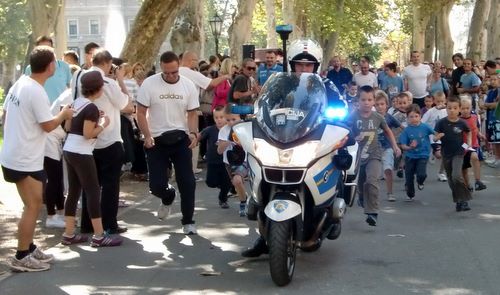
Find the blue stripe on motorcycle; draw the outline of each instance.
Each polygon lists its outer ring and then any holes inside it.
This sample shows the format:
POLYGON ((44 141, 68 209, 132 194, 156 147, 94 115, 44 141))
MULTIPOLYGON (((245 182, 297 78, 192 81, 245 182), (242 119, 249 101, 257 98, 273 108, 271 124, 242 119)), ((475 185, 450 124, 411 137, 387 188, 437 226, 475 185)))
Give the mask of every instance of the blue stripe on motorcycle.
POLYGON ((314 180, 317 186, 319 193, 322 194, 326 192, 331 189, 337 184, 338 178, 340 175, 340 171, 334 167, 333 163, 329 163, 324 169, 314 176, 313 177, 314 180))

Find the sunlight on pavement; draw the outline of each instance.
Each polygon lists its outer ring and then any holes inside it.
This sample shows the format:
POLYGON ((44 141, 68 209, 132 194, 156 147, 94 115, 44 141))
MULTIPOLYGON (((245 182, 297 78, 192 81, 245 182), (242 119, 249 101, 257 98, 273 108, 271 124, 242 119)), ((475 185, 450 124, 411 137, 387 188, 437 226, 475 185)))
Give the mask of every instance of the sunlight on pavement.
POLYGON ((186 290, 173 291, 168 294, 173 295, 178 295, 197 294, 232 294, 239 294, 236 292, 228 291, 224 292, 220 292, 212 289, 206 289, 202 291, 186 290))
POLYGON ((457 288, 443 288, 445 289, 431 290, 431 294, 434 295, 470 295, 474 294, 477 295, 482 294, 479 292, 467 289, 457 288))
POLYGON ((481 213, 483 214, 479 214, 479 218, 488 221, 496 221, 500 220, 500 215, 496 214, 481 213))
POLYGON ((193 246, 193 244, 192 240, 189 236, 185 236, 184 239, 183 239, 178 243, 186 245, 187 246, 193 246))

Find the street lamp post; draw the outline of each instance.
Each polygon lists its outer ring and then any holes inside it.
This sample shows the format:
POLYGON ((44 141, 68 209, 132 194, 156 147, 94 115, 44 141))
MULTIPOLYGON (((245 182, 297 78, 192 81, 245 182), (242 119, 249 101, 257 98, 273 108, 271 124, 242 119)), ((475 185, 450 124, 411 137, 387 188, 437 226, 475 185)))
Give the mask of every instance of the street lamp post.
POLYGON ((216 12, 214 16, 209 20, 209 24, 211 32, 214 37, 215 43, 215 50, 216 56, 218 53, 218 39, 220 35, 223 21, 221 17, 216 12))

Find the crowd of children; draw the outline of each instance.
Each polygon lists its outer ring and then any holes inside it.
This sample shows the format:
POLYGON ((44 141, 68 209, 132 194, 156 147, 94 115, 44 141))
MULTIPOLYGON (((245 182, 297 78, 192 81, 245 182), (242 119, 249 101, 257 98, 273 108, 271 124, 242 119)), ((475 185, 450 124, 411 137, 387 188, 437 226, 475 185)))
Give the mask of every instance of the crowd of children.
MULTIPOLYGON (((481 180, 480 159, 481 149, 480 142, 487 142, 494 138, 497 125, 487 127, 488 138, 480 132, 481 121, 473 107, 474 97, 464 95, 447 97, 443 91, 437 91, 425 98, 425 108, 412 103, 412 95, 408 92, 400 92, 390 102, 387 93, 381 90, 375 91, 371 86, 362 86, 357 93, 350 91, 351 98, 349 102, 351 110, 348 121, 359 145, 358 154, 358 205, 364 208, 367 223, 373 226, 377 224, 379 196, 378 181, 385 178, 387 193, 387 201, 396 202, 393 186, 393 171, 397 171, 398 178, 405 178, 406 201, 413 201, 415 197, 415 176, 418 190, 423 190, 427 174, 427 165, 432 158, 432 163, 440 159, 438 181, 447 181, 452 192, 452 197, 457 212, 471 210, 469 202, 472 198, 472 192, 487 189, 486 185, 481 180), (469 167, 473 170, 474 182, 469 182, 469 167)), ((493 77, 493 86, 496 87, 497 77, 493 77)), ((479 107, 484 108, 487 103, 480 102, 479 107)), ((496 98, 499 94, 490 94, 496 98)))

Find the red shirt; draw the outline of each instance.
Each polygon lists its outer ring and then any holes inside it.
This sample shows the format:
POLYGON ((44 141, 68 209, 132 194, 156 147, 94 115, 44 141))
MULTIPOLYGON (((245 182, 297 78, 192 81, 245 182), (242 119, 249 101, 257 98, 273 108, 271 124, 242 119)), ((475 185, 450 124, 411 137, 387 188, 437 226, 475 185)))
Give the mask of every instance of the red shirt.
POLYGON ((230 82, 226 80, 226 81, 223 82, 217 85, 214 89, 214 98, 212 104, 212 112, 216 106, 225 106, 227 103, 227 99, 228 93, 231 87, 230 82))
MULTIPOLYGON (((478 135, 479 131, 478 126, 478 118, 476 114, 471 114, 469 118, 461 117, 461 118, 466 121, 467 124, 470 129, 471 137, 471 147, 476 148, 480 147, 479 146, 478 135)), ((467 143, 467 136, 468 135, 464 134, 464 142, 467 143)))

